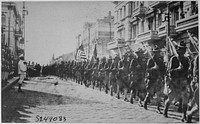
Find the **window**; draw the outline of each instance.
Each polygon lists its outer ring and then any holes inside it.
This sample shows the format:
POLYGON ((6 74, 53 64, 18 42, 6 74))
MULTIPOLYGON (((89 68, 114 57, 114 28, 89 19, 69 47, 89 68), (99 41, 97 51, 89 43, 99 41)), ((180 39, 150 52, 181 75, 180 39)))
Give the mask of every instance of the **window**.
POLYGON ((133 25, 132 28, 132 38, 134 39, 136 36, 136 25, 133 25))
POLYGON ((148 19, 148 30, 153 30, 153 18, 152 17, 148 19))
POLYGON ((133 2, 132 4, 132 8, 134 11, 135 7, 135 2, 133 2))
POLYGON ((120 20, 122 17, 122 9, 120 9, 120 20))
POLYGON ((126 6, 124 6, 124 18, 126 15, 126 6))
POLYGON ((141 2, 137 1, 137 7, 139 7, 139 3, 141 2))
POLYGON ((144 21, 145 20, 141 21, 141 33, 145 32, 144 31, 144 21))

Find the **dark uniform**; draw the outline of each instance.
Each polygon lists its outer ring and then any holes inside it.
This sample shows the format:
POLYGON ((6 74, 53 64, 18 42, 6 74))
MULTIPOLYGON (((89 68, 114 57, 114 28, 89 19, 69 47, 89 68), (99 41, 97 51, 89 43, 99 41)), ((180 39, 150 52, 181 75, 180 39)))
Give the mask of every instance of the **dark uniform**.
POLYGON ((157 104, 157 112, 160 113, 161 113, 160 108, 161 97, 163 94, 164 84, 163 82, 165 69, 165 65, 163 59, 160 54, 161 51, 156 47, 155 46, 154 51, 153 49, 154 54, 153 58, 150 58, 147 63, 147 67, 146 82, 146 86, 147 92, 146 96, 144 100, 144 108, 147 109, 147 102, 150 98, 151 96, 152 98, 155 92, 157 96, 156 100, 157 104))
MULTIPOLYGON (((137 97, 139 100, 139 105, 142 106, 141 100, 142 98, 142 93, 144 93, 145 89, 145 81, 144 83, 145 78, 146 62, 146 60, 143 54, 143 53, 142 49, 140 49, 136 52, 137 54, 137 56, 133 59, 132 59, 129 67, 131 75, 130 73, 130 77, 131 82, 130 87, 131 91, 130 93, 131 95, 130 102, 133 103, 133 97, 137 97), (134 95, 133 93, 134 91, 134 95)), ((144 96, 143 97, 144 99, 144 96)))
POLYGON ((123 100, 127 101, 128 100, 127 98, 127 94, 129 86, 128 78, 129 70, 129 66, 130 62, 128 60, 128 54, 126 54, 122 57, 124 58, 120 61, 119 60, 118 67, 117 82, 117 94, 119 99, 120 97, 120 90, 122 93, 123 89, 125 94, 125 99, 123 100))
POLYGON ((165 102, 164 112, 164 116, 166 117, 168 116, 167 114, 168 108, 171 102, 174 98, 180 99, 181 97, 182 101, 182 108, 183 114, 182 121, 184 121, 186 117, 187 104, 189 99, 190 92, 189 91, 189 84, 187 79, 189 66, 189 58, 185 57, 184 55, 186 51, 186 43, 182 42, 181 41, 180 46, 176 47, 178 48, 177 50, 178 56, 174 56, 170 59, 168 69, 169 74, 169 78, 166 79, 166 83, 165 85, 167 90, 166 91, 168 95, 168 99, 165 102))
MULTIPOLYGON (((84 73, 85 73, 85 80, 87 80, 85 81, 87 88, 89 85, 91 85, 91 82, 92 82, 92 76, 91 75, 92 75, 92 72, 93 70, 92 70, 92 65, 94 64, 91 61, 89 62, 88 63, 87 66, 86 65, 85 72, 84 73)), ((94 85, 93 85, 94 86, 94 85)), ((94 87, 93 88, 94 88, 94 87)))
MULTIPOLYGON (((112 58, 108 58, 106 64, 105 62, 104 70, 105 70, 104 74, 105 80, 104 78, 104 83, 106 87, 106 91, 104 92, 108 93, 108 91, 110 88, 109 76, 111 63, 112 63, 112 58)), ((112 94, 111 93, 111 95, 112 95, 112 94)))
POLYGON ((187 112, 186 120, 187 122, 191 122, 192 118, 192 117, 195 113, 199 111, 199 55, 197 55, 194 60, 193 65, 194 65, 193 68, 193 79, 191 83, 191 87, 193 95, 191 102, 190 101, 189 105, 191 108, 192 109, 187 112))
POLYGON ((111 91, 111 95, 113 95, 113 91, 115 94, 117 91, 117 74, 118 68, 117 70, 118 64, 119 60, 120 62, 120 57, 119 56, 115 56, 117 57, 113 58, 110 68, 111 73, 110 71, 109 76, 109 81, 111 86, 110 87, 111 91))
POLYGON ((98 67, 99 61, 98 57, 95 61, 95 62, 92 66, 92 75, 90 76, 92 76, 93 88, 96 84, 97 88, 99 86, 98 77, 98 67))
POLYGON ((101 92, 102 85, 104 88, 105 86, 105 84, 103 84, 105 77, 105 72, 104 65, 105 67, 106 58, 105 57, 103 58, 102 59, 97 68, 98 74, 97 78, 98 77, 97 81, 99 82, 99 88, 101 92))

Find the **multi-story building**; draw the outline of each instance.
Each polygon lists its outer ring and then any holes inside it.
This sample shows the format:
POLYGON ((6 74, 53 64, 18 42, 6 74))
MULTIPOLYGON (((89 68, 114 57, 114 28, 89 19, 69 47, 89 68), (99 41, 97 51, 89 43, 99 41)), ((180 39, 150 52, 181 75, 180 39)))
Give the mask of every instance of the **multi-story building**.
POLYGON ((194 36, 198 37, 198 1, 177 1, 173 2, 169 1, 118 1, 113 3, 117 6, 115 6, 115 19, 114 23, 115 31, 115 38, 112 42, 108 43, 108 48, 117 52, 123 52, 125 44, 129 44, 133 49, 133 50, 137 50, 137 44, 142 43, 147 43, 150 47, 154 47, 155 44, 165 48, 166 44, 166 36, 168 35, 173 38, 177 43, 183 40, 190 44, 187 32, 188 31, 194 35, 194 36), (169 13, 169 18, 166 17, 169 13))
POLYGON ((8 74, 13 71, 17 68, 18 56, 23 53, 23 49, 20 46, 20 41, 22 38, 22 20, 16 5, 16 3, 12 2, 2 2, 2 19, 1 23, 2 29, 1 36, 1 40, 2 50, 1 48, 2 54, 2 78, 3 80, 7 78, 8 74))
POLYGON ((105 56, 106 57, 110 56, 108 55, 110 54, 108 49, 107 48, 107 43, 113 40, 114 34, 114 28, 113 26, 114 16, 111 15, 111 12, 109 12, 108 16, 107 16, 102 19, 97 19, 97 21, 92 23, 85 23, 83 32, 80 37, 80 34, 78 40, 80 45, 82 43, 86 52, 88 58, 90 59, 93 55, 94 49, 96 44, 97 52, 97 57, 101 58, 105 56))

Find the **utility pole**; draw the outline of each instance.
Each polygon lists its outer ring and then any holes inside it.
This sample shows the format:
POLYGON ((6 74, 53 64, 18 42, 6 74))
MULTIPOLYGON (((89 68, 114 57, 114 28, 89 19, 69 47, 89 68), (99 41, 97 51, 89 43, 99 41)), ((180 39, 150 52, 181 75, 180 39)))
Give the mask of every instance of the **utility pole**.
POLYGON ((25 59, 25 2, 23 2, 23 29, 24 29, 23 33, 24 37, 23 36, 24 40, 24 54, 23 52, 24 56, 25 59))
POLYGON ((25 16, 28 15, 28 12, 25 8, 25 1, 23 1, 23 31, 24 45, 24 59, 25 57, 25 41, 26 43, 25 36, 25 16))
POLYGON ((166 54, 167 60, 166 60, 168 63, 169 59, 169 55, 168 51, 169 47, 169 40, 168 42, 169 39, 167 38, 170 38, 170 17, 169 6, 169 2, 167 5, 167 11, 165 15, 166 27, 166 54))
POLYGON ((10 27, 11 19, 11 11, 12 7, 10 2, 9 4, 8 9, 9 10, 9 14, 8 25, 8 47, 10 47, 10 29, 11 25, 10 27))

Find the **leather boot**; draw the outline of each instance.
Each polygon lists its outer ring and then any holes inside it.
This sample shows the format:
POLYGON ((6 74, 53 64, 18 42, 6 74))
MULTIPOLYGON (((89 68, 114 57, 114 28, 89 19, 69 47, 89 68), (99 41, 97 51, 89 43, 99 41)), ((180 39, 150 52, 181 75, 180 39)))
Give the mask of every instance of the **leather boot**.
POLYGON ((133 104, 133 95, 131 93, 130 103, 133 104))
POLYGON ((182 109, 183 113, 182 118, 182 122, 185 122, 186 120, 186 116, 187 108, 187 104, 183 104, 182 109))
POLYGON ((179 99, 179 100, 178 112, 180 112, 181 114, 182 110, 182 99, 179 99))
POLYGON ((23 92, 21 88, 22 84, 19 84, 18 87, 18 92, 23 92))
POLYGON ((186 122, 188 123, 192 123, 192 116, 191 115, 187 115, 186 118, 186 122))
POLYGON ((163 114, 167 119, 168 115, 168 109, 170 104, 168 103, 167 103, 164 108, 164 112, 163 114))
POLYGON ((147 95, 144 101, 144 107, 143 105, 144 109, 148 110, 147 109, 147 103, 149 100, 149 95, 147 95))
POLYGON ((162 114, 162 112, 160 110, 160 103, 157 103, 157 113, 162 114))

